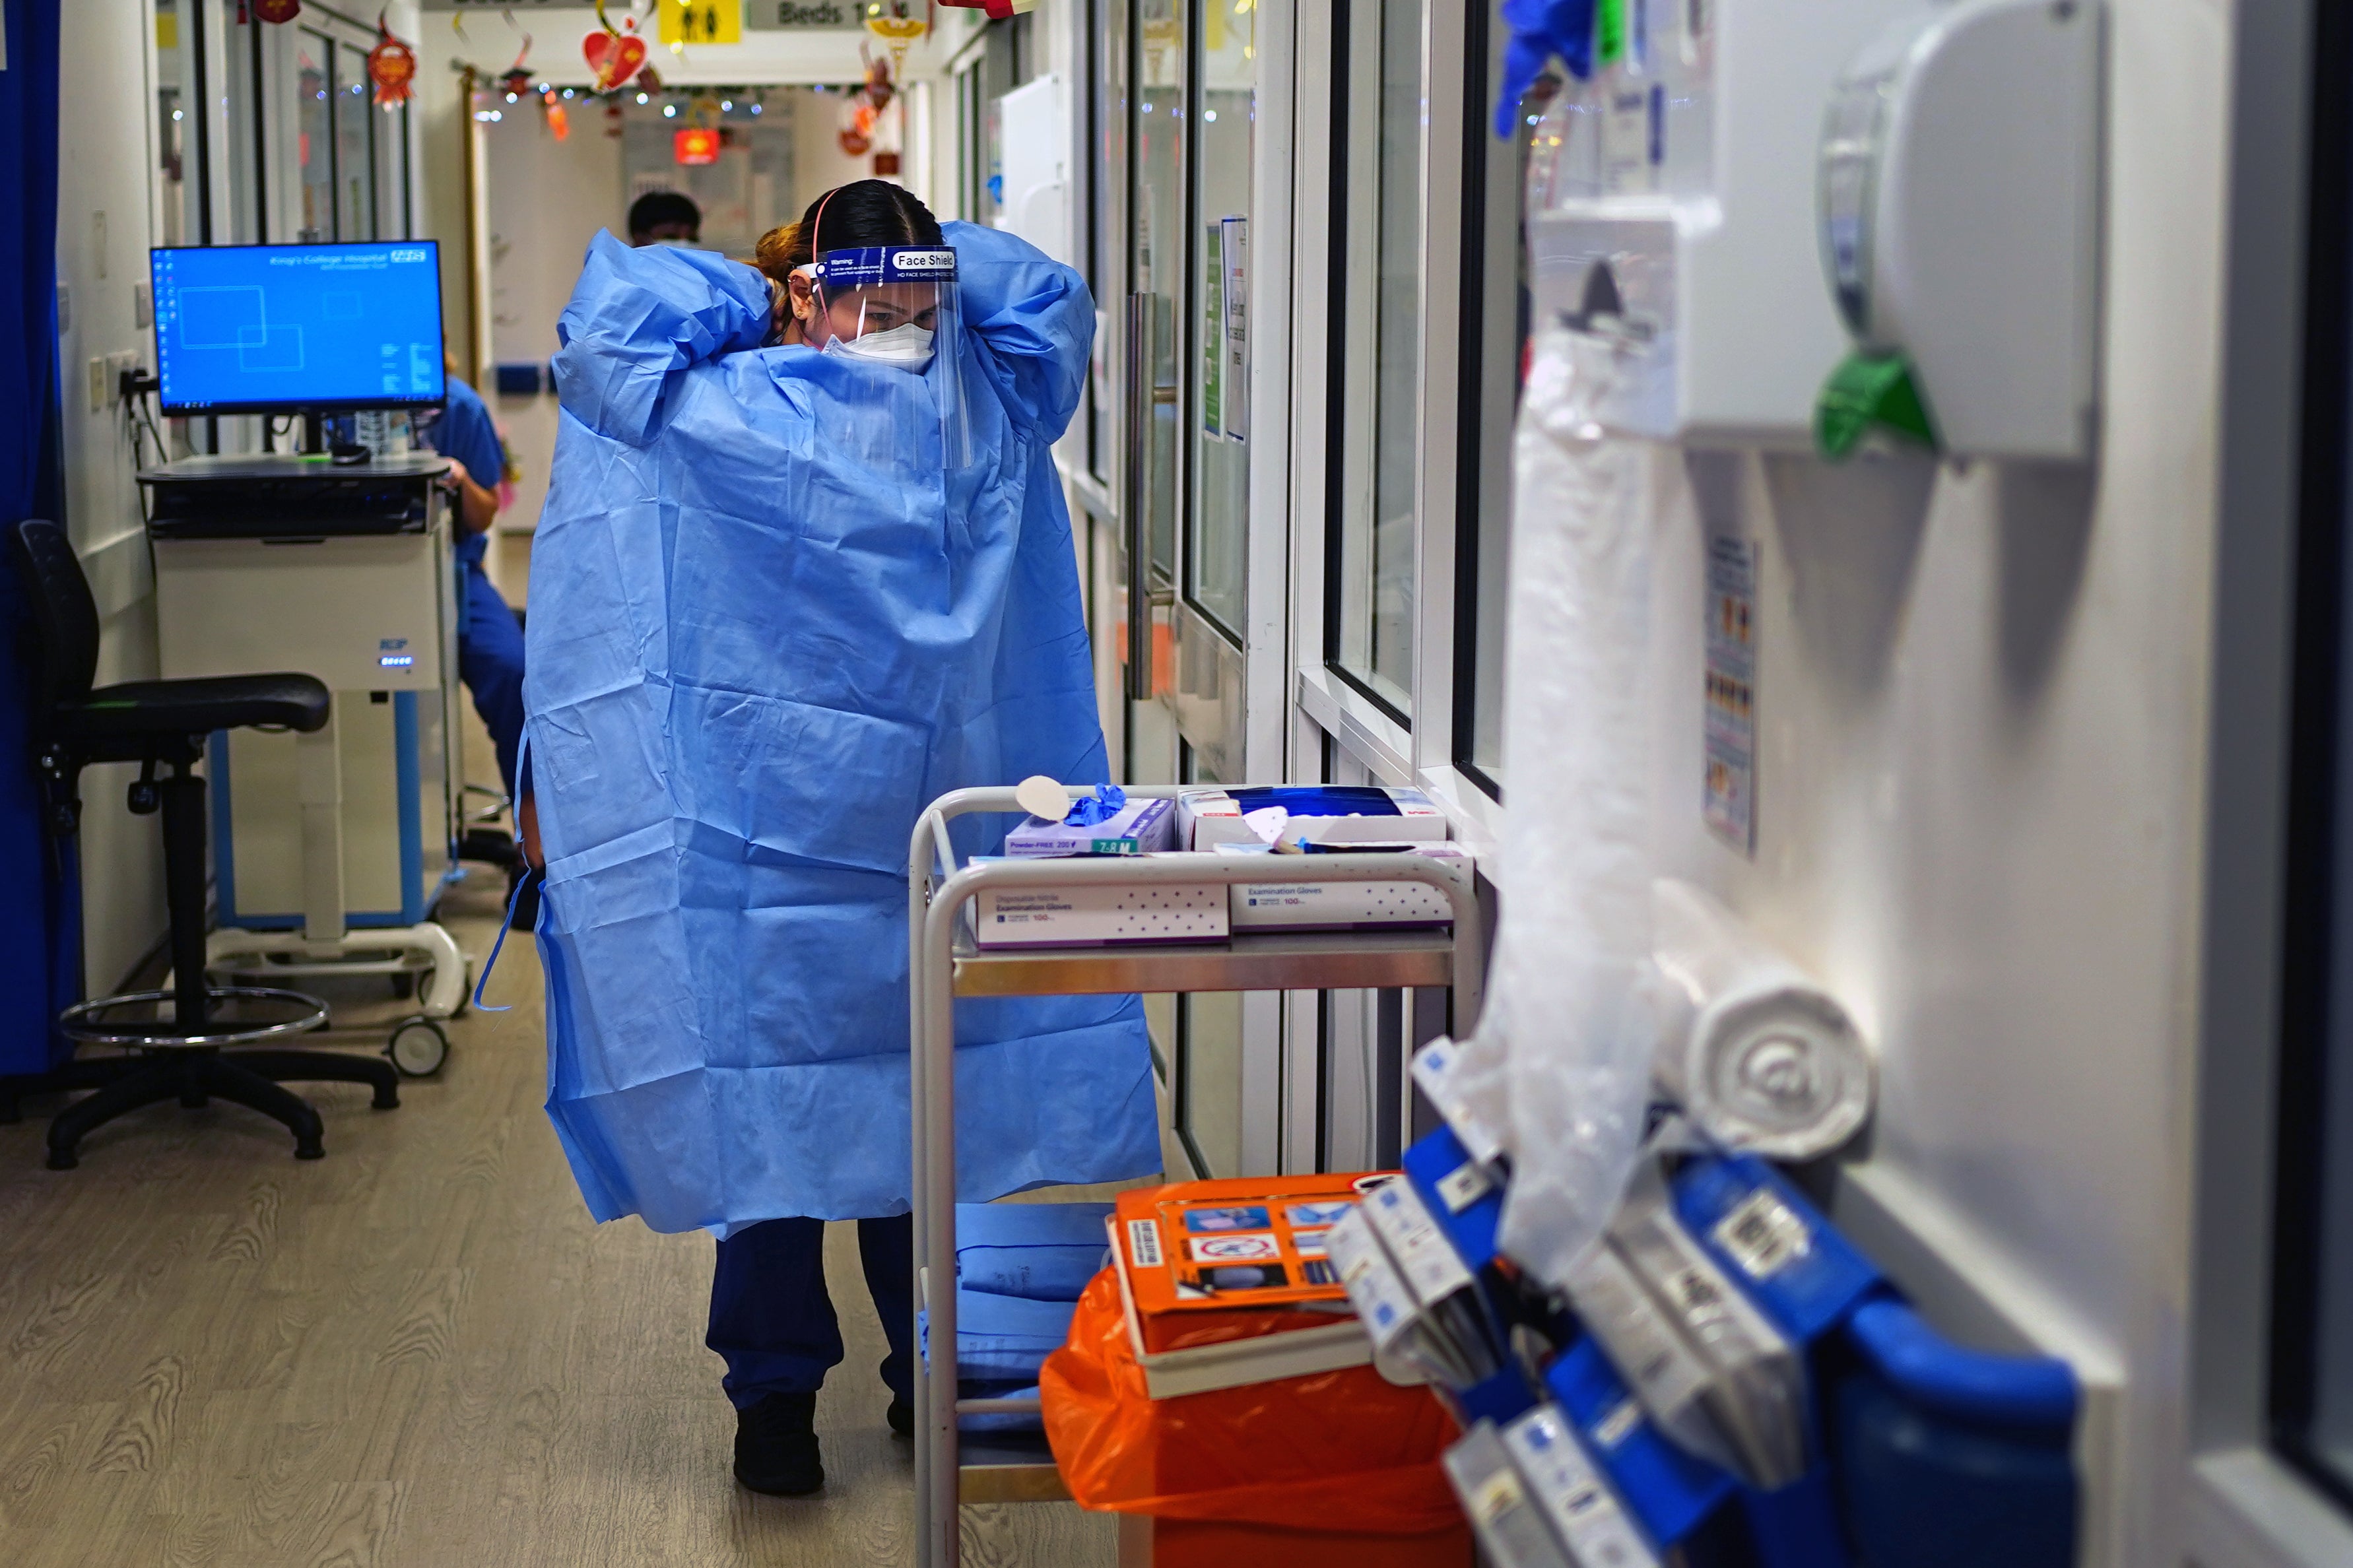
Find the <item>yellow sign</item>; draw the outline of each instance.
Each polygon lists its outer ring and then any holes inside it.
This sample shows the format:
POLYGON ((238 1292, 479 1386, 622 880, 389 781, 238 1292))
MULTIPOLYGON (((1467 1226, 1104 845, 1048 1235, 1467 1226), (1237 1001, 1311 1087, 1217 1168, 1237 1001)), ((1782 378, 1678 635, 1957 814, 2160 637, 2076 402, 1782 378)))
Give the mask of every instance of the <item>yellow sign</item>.
POLYGON ((734 44, 742 42, 743 0, 659 0, 659 39, 665 45, 734 44))

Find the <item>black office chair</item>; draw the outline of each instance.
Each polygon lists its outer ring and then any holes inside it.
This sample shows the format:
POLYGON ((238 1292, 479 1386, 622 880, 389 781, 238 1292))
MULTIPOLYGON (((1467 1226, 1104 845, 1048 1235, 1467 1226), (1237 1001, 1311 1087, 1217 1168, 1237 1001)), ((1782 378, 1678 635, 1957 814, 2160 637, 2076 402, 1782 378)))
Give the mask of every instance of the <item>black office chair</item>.
POLYGON ((137 1108, 172 1099, 195 1109, 216 1095, 281 1121, 295 1134, 297 1158, 322 1157, 322 1123, 313 1107, 279 1085, 285 1081, 337 1080, 370 1084, 378 1110, 398 1105, 396 1069, 381 1059, 316 1050, 224 1048, 286 1038, 324 1024, 325 1004, 301 993, 265 987, 209 987, 206 977, 206 784, 195 769, 211 731, 238 727, 277 727, 314 733, 330 720, 330 692, 307 674, 275 674, 134 682, 92 689, 100 636, 95 605, 71 544, 54 522, 27 520, 15 529, 31 602, 37 673, 34 741, 53 834, 70 837, 79 828, 79 772, 91 763, 137 762, 142 772, 128 792, 132 813, 162 812, 173 987, 100 998, 68 1008, 59 1016, 60 1032, 77 1042, 129 1047, 128 1056, 70 1061, 47 1074, 0 1082, 0 1110, 12 1116, 23 1094, 79 1089, 98 1090, 58 1112, 47 1132, 50 1169, 73 1169, 79 1142, 90 1131, 137 1108))

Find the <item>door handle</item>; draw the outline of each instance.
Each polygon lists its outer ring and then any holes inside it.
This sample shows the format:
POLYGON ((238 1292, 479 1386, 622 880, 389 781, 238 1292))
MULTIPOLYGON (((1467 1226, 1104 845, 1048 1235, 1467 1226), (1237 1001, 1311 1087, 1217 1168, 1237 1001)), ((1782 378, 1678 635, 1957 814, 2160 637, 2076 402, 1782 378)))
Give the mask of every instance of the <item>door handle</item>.
POLYGON ((1154 361, 1154 297, 1146 291, 1128 295, 1124 345, 1126 437, 1124 451, 1122 510, 1126 549, 1126 630, 1125 697, 1134 701, 1152 697, 1152 607, 1150 599, 1147 514, 1150 490, 1155 371, 1154 361))

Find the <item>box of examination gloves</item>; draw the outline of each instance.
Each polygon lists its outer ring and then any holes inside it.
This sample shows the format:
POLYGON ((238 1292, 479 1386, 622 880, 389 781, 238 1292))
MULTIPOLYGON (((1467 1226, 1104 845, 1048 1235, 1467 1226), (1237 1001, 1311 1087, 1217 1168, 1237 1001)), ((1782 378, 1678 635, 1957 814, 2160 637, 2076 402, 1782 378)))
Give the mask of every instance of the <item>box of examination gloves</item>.
MULTIPOLYGON (((1050 820, 1032 816, 1006 835, 1003 853, 1008 858, 1045 858, 1095 855, 1131 855, 1161 852, 1180 847, 1175 841, 1176 803, 1165 798, 1131 798, 1098 821, 1050 820)), ((1090 814, 1074 809, 1073 817, 1090 814)))
MULTIPOLYGON (((1253 855, 1265 857, 1270 873, 1282 873, 1281 879, 1233 885, 1230 895, 1230 924, 1236 931, 1259 930, 1336 931, 1450 926, 1453 919, 1452 902, 1440 888, 1418 880, 1365 882, 1321 880, 1314 875, 1320 856, 1279 854, 1267 845, 1252 842, 1218 844, 1215 852, 1221 856, 1253 855)), ((1422 856, 1468 868, 1472 860, 1461 847, 1448 842, 1391 843, 1342 845, 1335 852, 1392 852, 1422 856)))
POLYGON ((1275 831, 1291 839, 1328 846, 1442 841, 1451 837, 1446 815, 1419 789, 1376 786, 1285 785, 1236 788, 1199 787, 1178 792, 1175 840, 1177 847, 1208 851, 1222 844, 1270 843, 1275 831))
MULTIPOLYGON (((1230 935, 1228 889, 1222 884, 1198 884, 1068 887, 1053 889, 1009 889, 982 890, 965 908, 977 947, 987 950, 1219 942, 1230 935)), ((974 857, 975 866, 1001 858, 974 857)))

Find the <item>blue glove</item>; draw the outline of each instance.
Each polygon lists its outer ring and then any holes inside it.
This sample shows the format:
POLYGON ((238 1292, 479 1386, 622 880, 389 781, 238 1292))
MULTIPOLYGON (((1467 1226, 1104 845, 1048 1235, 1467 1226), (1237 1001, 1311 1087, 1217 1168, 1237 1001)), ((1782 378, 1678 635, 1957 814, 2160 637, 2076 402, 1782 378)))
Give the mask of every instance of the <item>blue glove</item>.
POLYGON ((1500 16, 1512 35, 1505 50, 1503 88, 1496 111, 1495 132, 1499 138, 1510 140, 1524 96, 1552 56, 1558 55, 1577 79, 1585 80, 1590 77, 1594 0, 1504 0, 1500 16))

